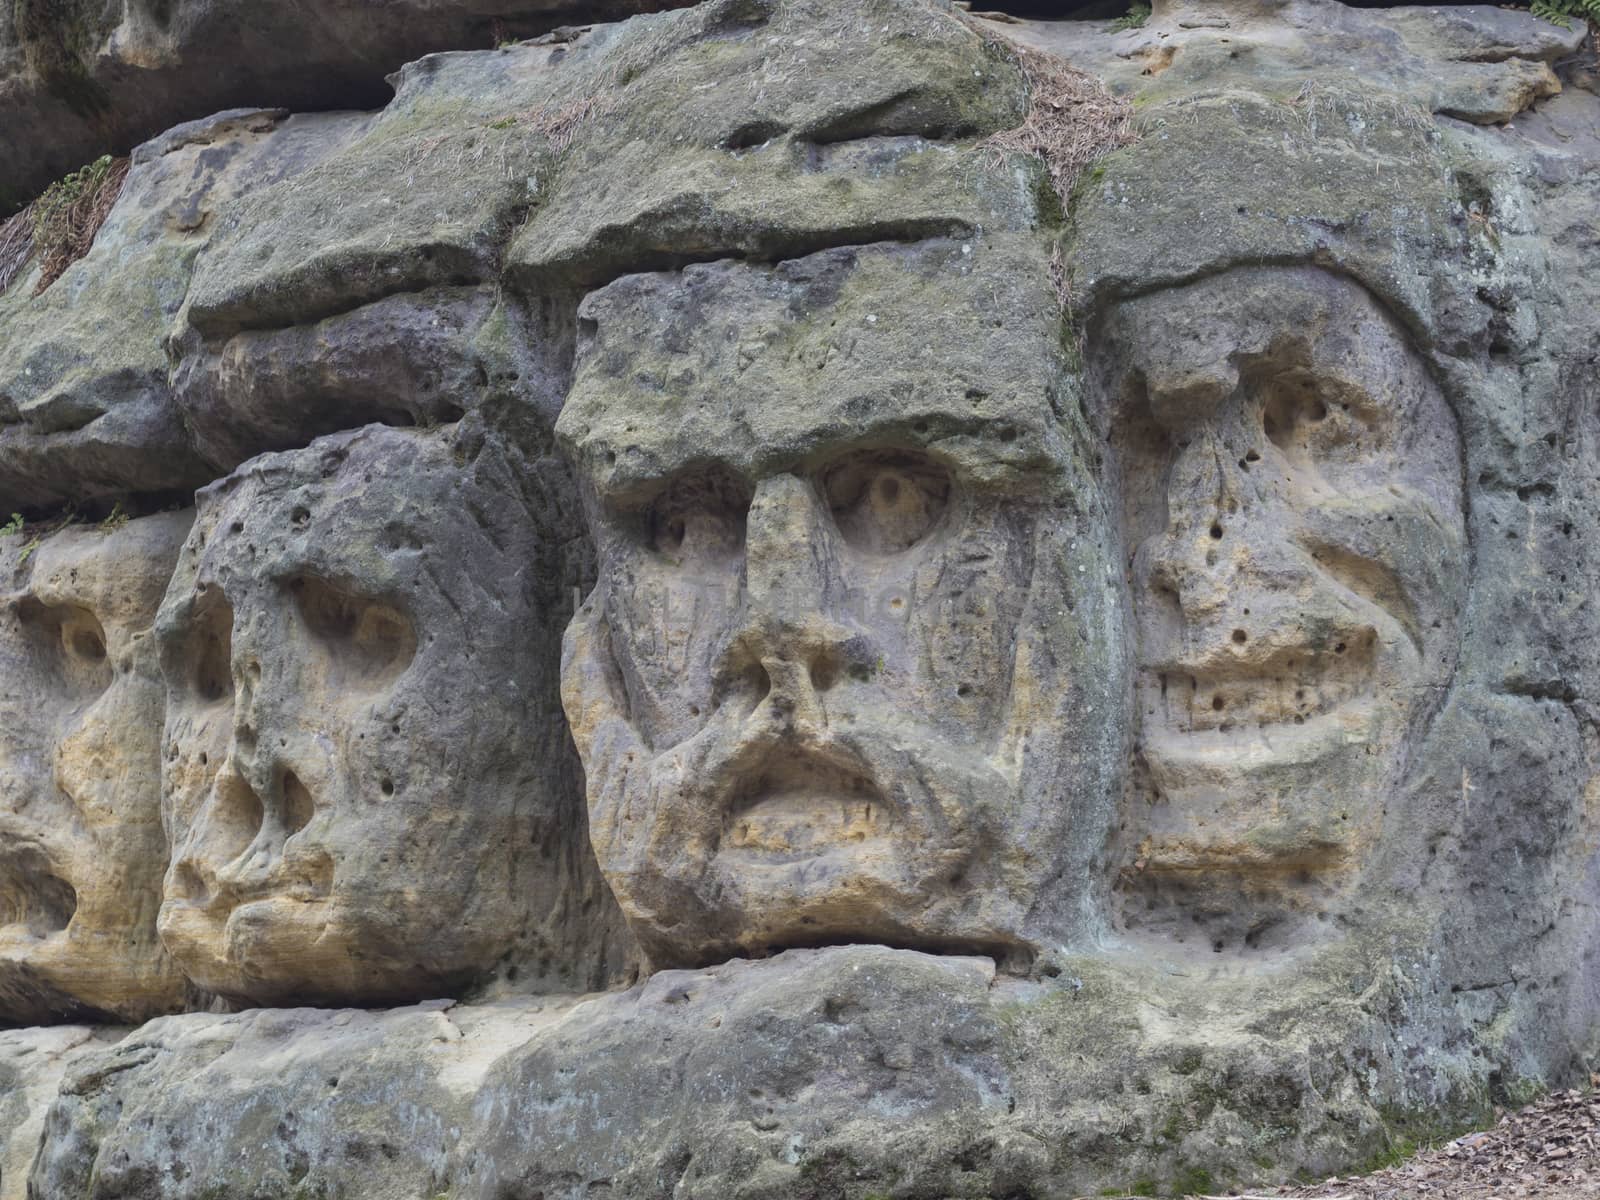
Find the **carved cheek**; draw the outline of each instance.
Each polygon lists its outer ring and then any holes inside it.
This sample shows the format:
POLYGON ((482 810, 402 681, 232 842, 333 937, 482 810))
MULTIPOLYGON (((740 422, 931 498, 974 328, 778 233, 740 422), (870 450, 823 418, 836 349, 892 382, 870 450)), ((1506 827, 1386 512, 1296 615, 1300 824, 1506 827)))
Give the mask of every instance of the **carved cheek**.
POLYGON ((954 538, 932 549, 911 580, 907 634, 925 685, 927 709, 963 732, 963 740, 970 739, 973 729, 989 729, 1000 721, 1015 650, 1015 637, 1029 583, 1024 555, 1018 553, 1018 537, 1001 521, 979 521, 954 538))
POLYGON ((723 580, 678 571, 669 566, 637 560, 611 578, 608 599, 612 612, 613 646, 630 692, 634 718, 646 740, 659 748, 678 743, 704 726, 712 713, 715 667, 718 653, 727 640, 738 608, 740 591, 736 570, 731 568, 723 580))

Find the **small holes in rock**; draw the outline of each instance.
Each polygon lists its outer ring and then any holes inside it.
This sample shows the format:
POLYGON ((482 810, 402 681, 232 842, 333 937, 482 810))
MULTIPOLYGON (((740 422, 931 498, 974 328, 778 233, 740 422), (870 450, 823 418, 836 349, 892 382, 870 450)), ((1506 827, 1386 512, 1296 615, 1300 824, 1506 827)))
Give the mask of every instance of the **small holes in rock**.
POLYGON ((297 527, 303 527, 309 523, 310 517, 310 513, 308 509, 303 506, 296 506, 291 513, 291 523, 297 527))
POLYGON ((1340 641, 1334 648, 1334 652, 1337 654, 1342 654, 1346 652, 1347 648, 1346 644, 1340 641))
POLYGON ((1223 530, 1220 524, 1214 523, 1209 530, 1209 534, 1212 539, 1220 540, 1223 536, 1223 530))
POLYGON ((209 761, 207 752, 201 752, 198 757, 199 764, 203 767, 207 766, 209 761))
POLYGON ((965 698, 971 695, 972 689, 968 684, 962 684, 957 687, 956 692, 957 696, 965 698))
POLYGON ((392 797, 395 792, 395 786, 392 780, 387 777, 383 777, 380 782, 380 790, 385 797, 392 797))
POLYGON ((244 525, 242 521, 235 521, 231 524, 230 529, 233 534, 241 534, 244 529, 244 525))
POLYGON ((1245 630, 1241 629, 1235 629, 1232 634, 1232 641, 1236 644, 1243 644, 1247 642, 1248 636, 1245 630))
POLYGON ((1226 702, 1224 697, 1219 694, 1213 697, 1211 708, 1215 711, 1220 711, 1225 708, 1226 702))
POLYGON ((1260 461, 1260 456, 1258 452, 1252 449, 1246 453, 1243 461, 1247 463, 1255 463, 1260 461))

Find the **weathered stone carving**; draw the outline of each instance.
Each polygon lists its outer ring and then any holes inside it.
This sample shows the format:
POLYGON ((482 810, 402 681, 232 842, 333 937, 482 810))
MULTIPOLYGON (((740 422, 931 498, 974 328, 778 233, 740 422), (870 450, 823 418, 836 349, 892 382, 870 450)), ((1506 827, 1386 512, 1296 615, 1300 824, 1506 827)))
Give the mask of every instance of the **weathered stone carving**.
POLYGON ((584 301, 577 378, 558 425, 587 482, 601 565, 599 586, 569 631, 564 680, 567 709, 588 773, 592 835, 603 869, 653 959, 695 964, 786 945, 862 939, 1026 958, 1037 945, 1092 933, 1109 805, 1123 754, 1122 645, 1102 512, 1061 374, 1046 250, 1027 237, 828 251, 770 269, 725 264, 620 280, 584 301))
POLYGON ((159 732, 162 695, 150 626, 190 521, 190 513, 169 513, 138 519, 112 530, 74 526, 36 539, 13 534, 0 552, 6 590, 0 613, 0 1023, 39 1024, 67 1019, 138 1020, 179 1007, 184 999, 183 981, 159 945, 155 922, 167 849, 160 814, 159 732))
POLYGON ((521 480, 515 459, 492 439, 457 428, 452 435, 371 428, 256 460, 201 494, 196 527, 162 609, 159 627, 167 692, 163 790, 174 846, 160 923, 162 936, 191 979, 222 996, 254 1001, 374 1002, 453 992, 496 971, 578 988, 603 984, 624 954, 584 843, 573 761, 555 702, 555 648, 566 565, 552 536, 561 477, 534 463, 521 480))
POLYGON ((239 1004, 427 1002, 383 1013, 292 1008, 169 1015, 100 1050, 32 1030, 0 1046, 0 1197, 380 1193, 714 1197, 1210 1193, 1347 1168, 1400 1137, 1478 1121, 1526 1090, 1584 1078, 1597 1053, 1600 632, 1600 411, 1593 386, 1600 77, 1582 31, 1486 7, 1347 9, 1331 0, 1158 0, 1141 30, 1096 21, 986 22, 936 0, 710 0, 680 12, 405 67, 383 112, 225 113, 147 144, 96 249, 39 298, 21 281, 0 302, 0 511, 120 498, 141 512, 219 476, 168 602, 168 818, 178 843, 168 928, 198 980, 239 1004), (1118 112, 1059 63, 1018 59, 992 37, 1057 51, 1131 100, 1137 137, 1058 195, 1040 163, 999 149, 1047 133, 1075 164, 1118 112), (558 714, 553 642, 570 586, 595 588, 569 631, 563 689, 589 772, 597 866, 583 854, 582 784, 558 714), (660 971, 603 997, 550 993, 625 979, 623 908, 660 971), (587 492, 581 513, 547 448, 561 407, 560 439, 587 492))
POLYGON ((1137 714, 1142 771, 1133 829, 1144 887, 1127 918, 1138 925, 1176 918, 1179 938, 1202 916, 1214 945, 1256 943, 1289 911, 1328 918, 1328 894, 1357 872, 1401 783, 1409 747, 1442 700, 1455 663, 1466 561, 1460 446, 1454 415, 1401 327, 1357 284, 1314 268, 1241 269, 1127 302, 1102 326, 1103 350, 1118 359, 1112 445, 1119 451, 1138 640, 1137 714))

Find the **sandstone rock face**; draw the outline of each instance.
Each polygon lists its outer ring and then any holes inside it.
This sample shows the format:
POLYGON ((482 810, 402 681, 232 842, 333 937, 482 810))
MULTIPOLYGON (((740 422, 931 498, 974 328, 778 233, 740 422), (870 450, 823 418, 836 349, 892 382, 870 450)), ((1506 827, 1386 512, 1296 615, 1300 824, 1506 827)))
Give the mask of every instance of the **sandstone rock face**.
MULTIPOLYGON (((0 640, 0 1023, 0 1079, 0 1197, 967 1197, 1213 1192, 1335 1171, 1589 1073, 1600 1054, 1600 674, 1597 317, 1600 312, 1600 71, 1586 33, 1494 7, 1348 9, 1332 0, 1158 3, 1145 25, 973 18, 938 0, 714 0, 472 53, 419 18, 384 108, 317 112, 264 53, 254 109, 194 111, 133 154, 128 183, 89 253, 38 296, 28 272, 0 297, 0 514, 9 513, 0 640)), ((402 45, 379 28, 303 55, 307 73, 402 45)), ((545 20, 537 6, 471 21, 545 20)), ((183 80, 183 55, 143 78, 183 80)))
POLYGON ((697 964, 786 945, 859 939, 980 950, 1004 959, 1094 933, 1096 883, 1125 752, 1121 629, 1100 501, 1087 467, 1085 431, 1066 404, 1046 250, 1031 238, 1003 236, 822 252, 772 269, 719 265, 620 280, 583 301, 576 379, 558 425, 591 490, 602 581, 569 632, 564 678, 567 707, 589 776, 592 833, 601 865, 653 959, 697 964), (999 379, 988 368, 997 360, 1017 364, 999 379))
POLYGON ((565 497, 480 433, 434 434, 375 427, 254 460, 201 494, 196 525, 162 607, 158 631, 167 686, 162 785, 172 852, 160 919, 162 938, 188 976, 210 992, 259 1003, 298 999, 383 1001, 447 993, 496 970, 524 971, 573 988, 603 986, 621 963, 609 899, 594 874, 574 793, 577 770, 553 701, 564 566, 551 523, 565 497))
POLYGON ((1315 268, 1240 269, 1124 302, 1102 326, 1102 352, 1117 359, 1106 400, 1123 469, 1124 514, 1140 659, 1135 687, 1143 772, 1138 784, 1149 822, 1134 831, 1144 868, 1129 925, 1166 921, 1218 942, 1253 944, 1294 935, 1284 925, 1296 916, 1327 920, 1330 895, 1358 873, 1380 831, 1385 799, 1401 784, 1409 746, 1436 711, 1456 668, 1466 563, 1461 453, 1455 418, 1401 329, 1359 285, 1315 268))
POLYGON ((4 670, 0 700, 4 801, 0 815, 0 1020, 21 1025, 82 1018, 138 1020, 182 1005, 185 985, 157 939, 155 918, 167 851, 160 815, 159 722, 162 692, 151 626, 191 518, 189 513, 168 513, 133 521, 114 531, 75 527, 25 542, 19 533, 6 538, 4 567, 8 583, 0 641, 4 670))
POLYGON ((18 204, 54 178, 113 147, 120 149, 182 121, 267 96, 293 108, 320 109, 379 104, 385 99, 384 76, 412 58, 432 50, 492 46, 498 40, 550 30, 575 15, 608 20, 672 5, 651 0, 619 0, 575 6, 554 0, 474 0, 407 0, 376 13, 360 3, 322 4, 312 11, 285 3, 243 4, 230 0, 140 0, 126 5, 91 0, 20 0, 0 15, 0 103, 15 117, 0 168, 6 182, 0 204, 18 204))

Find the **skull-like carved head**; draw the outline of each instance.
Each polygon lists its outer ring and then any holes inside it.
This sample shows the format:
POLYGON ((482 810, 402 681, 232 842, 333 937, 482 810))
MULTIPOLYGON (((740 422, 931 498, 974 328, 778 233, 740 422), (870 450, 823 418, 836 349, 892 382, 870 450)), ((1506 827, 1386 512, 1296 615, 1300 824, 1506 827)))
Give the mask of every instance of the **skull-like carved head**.
POLYGON ((2 555, 11 586, 0 613, 0 1022, 42 1023, 65 1018, 140 1020, 178 1006, 185 995, 181 976, 162 950, 155 929, 167 849, 160 818, 159 746, 162 692, 150 627, 191 518, 189 513, 167 513, 102 528, 72 527, 39 539, 14 535, 2 555))
POLYGON ((1121 462, 1138 644, 1137 698, 1142 789, 1135 820, 1145 901, 1130 908, 1130 921, 1162 923, 1161 895, 1212 916, 1207 933, 1219 946, 1256 937, 1288 913, 1326 914, 1330 897, 1353 877, 1380 828, 1419 723, 1437 709, 1454 668, 1466 565, 1460 448, 1454 415, 1399 324, 1358 284, 1315 267, 1238 270, 1121 304, 1103 326, 1104 349, 1113 359, 1113 435, 1121 462))
POLYGON ((564 590, 553 512, 530 508, 531 484, 492 440, 374 427, 317 441, 305 450, 262 456, 201 494, 196 527, 162 609, 159 627, 168 692, 163 780, 175 848, 161 916, 161 933, 186 971, 206 988, 240 1000, 377 1002, 446 993, 507 963, 539 966, 566 986, 593 986, 606 954, 605 913, 583 830, 577 771, 555 701, 556 611, 564 590), (579 929, 579 911, 588 903, 597 925, 579 929))

